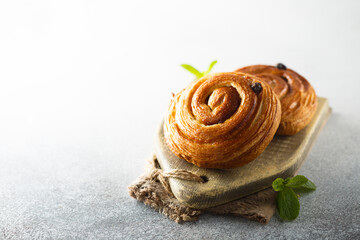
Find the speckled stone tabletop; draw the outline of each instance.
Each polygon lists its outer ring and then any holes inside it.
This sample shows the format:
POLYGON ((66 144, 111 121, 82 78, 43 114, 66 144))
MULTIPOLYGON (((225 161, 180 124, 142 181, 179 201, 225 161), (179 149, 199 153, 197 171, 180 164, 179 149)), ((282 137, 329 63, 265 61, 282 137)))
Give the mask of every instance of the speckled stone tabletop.
POLYGON ((360 1, 309 1, 263 1, 128 1, 68 1, 55 2, 47 1, 26 2, 4 1, 0 3, 0 239, 360 239, 360 60, 360 1), (158 125, 167 108, 172 92, 178 92, 192 79, 191 75, 180 68, 179 63, 190 63, 203 70, 215 58, 219 61, 213 71, 229 71, 245 65, 258 63, 271 64, 281 62, 305 76, 313 85, 318 95, 328 98, 333 111, 327 123, 318 137, 300 172, 317 184, 317 191, 300 197, 301 208, 299 217, 294 222, 283 222, 275 215, 267 225, 232 216, 202 215, 198 222, 178 224, 131 198, 127 192, 127 186, 143 172, 145 160, 152 154, 154 139, 158 125))

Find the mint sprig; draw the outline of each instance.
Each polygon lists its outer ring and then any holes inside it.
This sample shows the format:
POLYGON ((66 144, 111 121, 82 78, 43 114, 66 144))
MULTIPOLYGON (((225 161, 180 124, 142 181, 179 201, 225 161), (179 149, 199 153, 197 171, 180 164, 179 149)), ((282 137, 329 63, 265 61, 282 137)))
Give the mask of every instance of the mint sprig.
POLYGON ((316 189, 316 185, 305 177, 306 176, 299 175, 292 178, 288 178, 284 179, 280 178, 275 179, 272 184, 273 189, 278 192, 276 199, 276 203, 278 212, 280 217, 285 220, 291 221, 297 218, 299 214, 300 209, 300 205, 298 197, 294 190, 299 190, 303 192, 314 190, 316 189))
POLYGON ((293 189, 286 187, 284 187, 284 189, 278 193, 277 197, 276 198, 278 212, 281 218, 285 219, 283 220, 291 221, 297 218, 299 214, 300 208, 300 204, 297 196, 293 190, 293 189))
POLYGON ((196 79, 198 79, 210 73, 210 72, 214 66, 217 62, 218 61, 214 61, 212 62, 211 62, 207 70, 203 72, 201 72, 192 66, 188 64, 181 64, 182 67, 187 70, 191 73, 195 75, 196 79))

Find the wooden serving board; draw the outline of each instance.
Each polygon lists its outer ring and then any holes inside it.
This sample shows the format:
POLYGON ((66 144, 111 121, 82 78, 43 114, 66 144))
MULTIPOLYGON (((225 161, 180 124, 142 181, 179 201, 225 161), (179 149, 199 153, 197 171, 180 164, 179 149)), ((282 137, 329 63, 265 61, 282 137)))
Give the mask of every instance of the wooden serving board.
POLYGON ((208 180, 206 183, 200 183, 172 178, 169 180, 172 191, 176 198, 182 203, 187 206, 200 209, 219 205, 242 197, 264 189, 270 187, 273 181, 279 177, 285 178, 293 176, 300 168, 311 148, 318 134, 327 121, 331 111, 329 107, 327 99, 319 97, 317 110, 311 123, 304 129, 295 135, 291 136, 276 136, 261 155, 257 159, 242 167, 224 170, 200 168, 177 157, 169 150, 165 142, 163 131, 163 124, 161 124, 156 138, 155 151, 161 168, 167 171, 175 169, 184 169, 192 172, 200 176, 206 176, 208 180))

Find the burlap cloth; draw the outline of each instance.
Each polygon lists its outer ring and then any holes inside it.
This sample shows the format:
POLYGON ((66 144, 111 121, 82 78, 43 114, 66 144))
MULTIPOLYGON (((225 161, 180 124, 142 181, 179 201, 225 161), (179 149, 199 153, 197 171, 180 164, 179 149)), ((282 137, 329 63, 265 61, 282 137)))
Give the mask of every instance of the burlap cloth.
POLYGON ((269 222, 271 218, 274 214, 276 209, 275 199, 276 193, 271 187, 264 190, 231 202, 221 205, 205 209, 193 209, 182 204, 175 198, 171 192, 170 186, 167 180, 170 177, 175 177, 188 180, 199 181, 203 181, 197 176, 187 175, 180 171, 179 173, 167 172, 162 171, 157 161, 156 156, 147 162, 146 173, 138 178, 137 180, 128 187, 129 194, 134 198, 153 208, 177 223, 192 221, 196 221, 203 212, 218 214, 229 214, 236 215, 265 224, 269 222))

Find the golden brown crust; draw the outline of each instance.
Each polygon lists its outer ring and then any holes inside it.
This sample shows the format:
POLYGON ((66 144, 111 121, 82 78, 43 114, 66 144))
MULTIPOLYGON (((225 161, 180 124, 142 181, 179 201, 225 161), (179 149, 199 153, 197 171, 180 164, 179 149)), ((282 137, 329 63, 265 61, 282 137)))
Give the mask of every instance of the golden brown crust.
POLYGON ((281 114, 281 106, 279 100, 269 86, 263 83, 256 77, 241 73, 218 73, 208 75, 194 82, 175 96, 172 100, 164 122, 164 133, 167 145, 172 152, 179 157, 200 167, 211 168, 233 168, 245 165, 260 155, 272 139, 279 125, 281 114))
POLYGON ((282 70, 274 66, 262 65, 253 65, 238 69, 234 72, 241 72, 251 74, 260 78, 264 82, 270 85, 279 98, 281 102, 282 115, 281 120, 277 134, 282 135, 291 135, 295 134, 305 127, 311 120, 316 110, 317 104, 317 98, 314 89, 306 79, 294 71, 285 67, 282 70))

